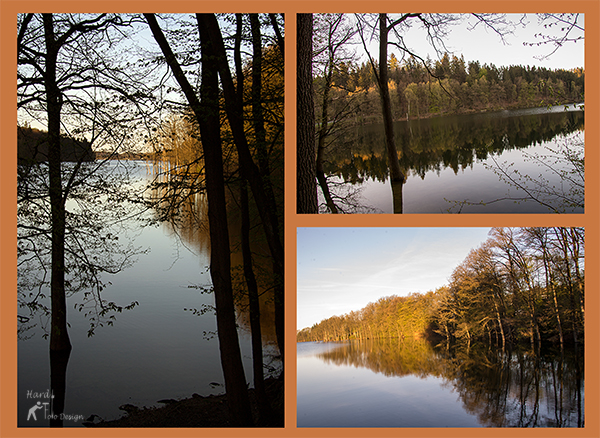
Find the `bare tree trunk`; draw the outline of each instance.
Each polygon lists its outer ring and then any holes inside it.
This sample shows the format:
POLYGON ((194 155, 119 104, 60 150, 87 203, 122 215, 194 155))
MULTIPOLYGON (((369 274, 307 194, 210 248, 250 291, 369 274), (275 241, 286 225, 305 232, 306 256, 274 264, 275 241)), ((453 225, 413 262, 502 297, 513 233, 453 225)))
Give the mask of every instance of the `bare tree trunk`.
MULTIPOLYGON (((259 410, 259 424, 264 422, 271 414, 264 384, 262 340, 260 320, 260 310, 258 289, 252 266, 252 258, 250 244, 250 226, 249 205, 247 187, 247 181, 242 178, 241 185, 242 241, 243 265, 249 296, 249 304, 253 366, 254 385, 256 392, 259 410)), ((259 164, 269 192, 268 196, 272 198, 274 204, 274 196, 270 182, 270 174, 266 144, 266 134, 262 109, 262 50, 259 19, 257 14, 250 14, 253 45, 252 84, 252 116, 259 164)), ((238 15, 238 31, 235 38, 241 40, 241 15, 238 15)), ((238 96, 243 96, 243 89, 240 73, 238 71, 238 87, 242 89, 238 91, 238 96)), ((241 65, 236 56, 236 64, 240 70, 241 65)), ((240 46, 236 43, 236 48, 240 46)))
POLYGON ((282 55, 282 58, 284 58, 285 52, 285 48, 284 39, 279 28, 279 26, 277 22, 276 14, 270 13, 269 15, 270 21, 276 36, 277 44, 282 55))
POLYGON ((333 68, 333 60, 330 58, 334 55, 331 55, 327 65, 327 71, 325 77, 325 82, 323 94, 320 128, 318 134, 318 141, 316 163, 316 176, 324 195, 327 206, 333 214, 337 214, 338 212, 337 208, 331 196, 323 166, 325 147, 325 141, 328 129, 328 110, 330 89, 332 84, 333 68))
POLYGON ((72 349, 67 329, 65 285, 65 231, 66 223, 65 200, 63 196, 61 170, 60 118, 61 119, 62 97, 56 81, 56 69, 59 46, 55 39, 53 19, 52 14, 43 14, 44 29, 46 46, 46 61, 45 84, 47 98, 49 191, 51 207, 52 248, 51 275, 51 318, 50 351, 63 351, 72 349))
POLYGON ((313 100, 312 75, 312 29, 313 23, 312 14, 297 14, 297 21, 297 213, 301 214, 308 213, 318 213, 318 207, 316 185, 315 132, 315 120, 313 100))
POLYGON ((579 265, 580 249, 580 245, 584 243, 584 230, 574 227, 569 228, 569 235, 571 239, 572 259, 573 257, 575 279, 577 283, 576 291, 577 297, 577 301, 581 324, 583 324, 585 315, 584 296, 584 280, 581 274, 581 270, 579 265))
POLYGON ((554 306, 555 314, 557 321, 561 351, 563 351, 564 345, 564 340, 561 320, 556 289, 552 283, 552 279, 547 287, 550 287, 552 293, 554 306))
POLYGON ((388 40, 387 14, 381 13, 379 17, 380 30, 379 83, 382 106, 388 163, 390 171, 390 178, 392 182, 404 182, 404 175, 401 171, 398 158, 398 154, 395 143, 394 131, 388 82, 387 50, 388 40))
MULTIPOLYGON (((259 169, 263 179, 266 195, 270 205, 275 209, 276 201, 271 180, 271 171, 268 158, 268 152, 266 142, 266 132, 262 104, 262 48, 259 18, 257 14, 250 14, 250 19, 253 45, 252 82, 252 104, 253 124, 259 169)), ((283 274, 279 268, 277 262, 273 259, 273 270, 275 277, 275 296, 274 300, 275 310, 275 325, 278 344, 282 357, 284 350, 285 334, 284 281, 283 274)), ((238 72, 238 84, 242 74, 238 72)), ((275 231, 279 234, 278 225, 275 231)), ((277 215, 277 211, 273 211, 273 215, 277 215)))
POLYGON ((256 393, 259 410, 259 424, 267 420, 270 414, 270 408, 265 388, 263 366, 262 335, 261 331, 259 295, 258 288, 252 265, 252 258, 250 244, 250 224, 248 194, 246 181, 242 179, 240 191, 241 196, 242 232, 242 247, 244 275, 248 289, 252 352, 254 385, 256 393))
POLYGON ((217 323, 222 366, 224 373, 227 397, 234 423, 244 426, 253 425, 252 417, 239 346, 230 270, 230 252, 221 144, 220 127, 218 76, 216 71, 208 66, 214 62, 214 53, 210 39, 200 27, 201 40, 202 72, 201 95, 201 116, 199 120, 204 155, 208 206, 209 227, 211 247, 211 261, 210 270, 215 292, 215 298, 217 313, 217 323))
POLYGON ((497 320, 500 330, 502 342, 502 349, 504 352, 505 346, 505 335, 503 326, 500 312, 495 299, 494 301, 495 311, 497 320))
POLYGON ((61 415, 64 413, 65 398, 66 394, 66 380, 67 368, 71 352, 70 348, 66 350, 56 351, 50 351, 50 382, 52 398, 51 401, 51 410, 55 417, 50 419, 50 427, 63 427, 63 419, 61 415))
POLYGON ((211 262, 210 271, 214 287, 220 352, 228 403, 234 423, 240 426, 252 426, 252 417, 238 340, 230 272, 230 254, 223 171, 220 131, 220 120, 218 84, 218 76, 214 68, 205 68, 215 62, 211 38, 207 36, 203 27, 199 25, 203 70, 202 68, 201 104, 171 50, 153 14, 144 14, 155 38, 186 97, 200 125, 202 145, 204 150, 210 238, 211 242, 211 262))
POLYGON ((262 106, 262 48, 259 19, 257 14, 250 14, 253 50, 252 63, 252 117, 257 153, 258 164, 266 183, 265 187, 268 192, 268 196, 272 198, 271 202, 274 203, 274 197, 270 180, 270 168, 268 160, 268 153, 266 145, 266 131, 264 125, 264 118, 262 106))

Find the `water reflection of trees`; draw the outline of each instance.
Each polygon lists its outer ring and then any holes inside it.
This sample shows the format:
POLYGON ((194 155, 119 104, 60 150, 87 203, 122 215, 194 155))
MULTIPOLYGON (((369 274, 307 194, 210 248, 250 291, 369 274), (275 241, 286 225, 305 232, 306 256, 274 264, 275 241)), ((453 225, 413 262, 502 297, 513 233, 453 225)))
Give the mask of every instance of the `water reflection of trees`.
POLYGON ((443 373, 441 362, 434 360, 435 356, 428 343, 412 338, 401 339, 397 338, 384 338, 370 341, 352 341, 344 344, 338 348, 319 354, 320 358, 327 363, 366 368, 376 373, 380 373, 389 377, 400 377, 410 375, 415 375, 419 377, 425 377, 432 375, 440 377, 443 373))
MULTIPOLYGON (((203 184, 203 166, 196 162, 187 162, 180 157, 178 161, 160 160, 148 164, 148 172, 152 175, 151 198, 155 219, 185 246, 197 253, 210 254, 210 239, 208 229, 208 206, 203 184)), ((267 344, 276 345, 275 327, 272 322, 275 316, 271 262, 269 250, 263 234, 259 232, 255 223, 251 232, 253 257, 260 296, 260 312, 262 339, 267 344)), ((242 267, 241 237, 239 233, 241 219, 233 193, 237 190, 232 183, 228 197, 229 213, 229 224, 231 244, 232 280, 234 284, 237 322, 244 331, 250 332, 250 320, 247 287, 242 267)), ((196 309, 196 314, 203 314, 206 312, 196 309)), ((206 291, 206 287, 198 288, 206 291)))
MULTIPOLYGON (((409 122, 397 122, 397 143, 401 146, 400 161, 402 167, 413 174, 424 178, 427 172, 439 172, 445 168, 451 168, 455 173, 474 164, 476 160, 482 160, 505 151, 522 148, 548 141, 560 134, 566 134, 583 129, 584 119, 583 112, 575 111, 505 117, 494 115, 464 116, 441 117, 409 122)), ((383 130, 380 124, 358 126, 338 142, 330 147, 325 162, 325 170, 328 174, 336 175, 353 184, 359 183, 368 178, 380 181, 387 181, 388 172, 384 150, 385 140, 383 130)))
POLYGON ((412 375, 422 378, 432 376, 443 379, 445 385, 458 393, 466 411, 477 416, 481 425, 489 427, 584 427, 583 401, 584 397, 582 359, 569 352, 563 354, 547 351, 539 355, 517 349, 504 351, 488 348, 449 348, 432 347, 427 341, 411 338, 404 339, 388 338, 366 341, 351 341, 317 356, 329 364, 359 367, 390 377, 400 377, 412 375))
POLYGON ((168 160, 157 160, 151 163, 147 163, 147 171, 152 177, 151 189, 149 198, 155 220, 167 229, 169 233, 179 237, 181 241, 192 246, 194 250, 203 253, 210 253, 208 230, 207 199, 203 184, 204 176, 200 165, 196 168, 197 163, 192 164, 186 163, 182 164, 168 160))

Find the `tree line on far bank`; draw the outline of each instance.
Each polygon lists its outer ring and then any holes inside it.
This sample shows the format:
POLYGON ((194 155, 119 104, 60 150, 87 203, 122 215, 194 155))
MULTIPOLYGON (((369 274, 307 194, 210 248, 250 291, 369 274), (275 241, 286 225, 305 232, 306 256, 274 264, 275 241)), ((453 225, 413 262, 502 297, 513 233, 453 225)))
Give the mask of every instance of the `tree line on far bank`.
POLYGON ((461 264, 454 269, 449 284, 424 294, 413 293, 407 296, 393 296, 383 297, 360 310, 339 316, 333 316, 297 333, 297 342, 359 340, 381 338, 421 337, 451 343, 456 342, 469 345, 473 342, 483 342, 503 348, 518 343, 530 343, 532 350, 539 350, 542 344, 559 346, 561 350, 568 346, 583 346, 584 330, 584 230, 580 228, 495 228, 490 231, 489 238, 479 247, 471 251, 461 264))
MULTIPOLYGON (((567 69, 549 69, 542 67, 514 65, 497 67, 493 64, 482 64, 478 61, 465 61, 464 57, 445 53, 441 59, 434 62, 429 59, 424 63, 412 57, 401 63, 392 53, 388 62, 389 77, 388 81, 393 113, 397 119, 420 118, 440 115, 547 106, 583 102, 585 73, 583 68, 567 69)), ((381 110, 376 78, 372 66, 367 63, 350 62, 340 62, 333 72, 330 89, 328 93, 332 114, 340 114, 352 107, 353 121, 367 121, 378 120, 381 110)), ((314 78, 316 114, 321 112, 323 88, 327 81, 321 74, 314 78)))

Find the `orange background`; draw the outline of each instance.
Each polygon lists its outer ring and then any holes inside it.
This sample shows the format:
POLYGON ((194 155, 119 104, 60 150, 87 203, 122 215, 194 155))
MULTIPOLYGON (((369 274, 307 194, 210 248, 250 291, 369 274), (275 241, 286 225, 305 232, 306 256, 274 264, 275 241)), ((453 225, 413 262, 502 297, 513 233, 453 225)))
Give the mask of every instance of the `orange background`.
POLYGON ((600 244, 600 163, 599 108, 600 0, 564 1, 531 0, 513 1, 454 1, 450 0, 392 1, 311 0, 243 1, 157 1, 137 0, 107 1, 0 0, 0 207, 0 337, 1 343, 0 366, 0 437, 283 437, 503 437, 600 437, 599 364, 600 302, 599 298, 600 244), (286 174, 285 231, 286 253, 286 343, 285 364, 286 412, 284 429, 69 429, 17 428, 17 403, 16 265, 16 15, 23 12, 244 12, 270 12, 286 14, 286 134, 285 170, 286 174), (449 13, 490 12, 521 13, 552 12, 572 12, 585 13, 586 124, 585 129, 586 159, 586 206, 584 215, 420 215, 296 215, 295 189, 296 93, 296 29, 295 14, 310 12, 445 12, 449 13), (306 226, 466 227, 523 226, 586 226, 586 333, 585 428, 579 429, 423 429, 403 428, 327 429, 296 428, 296 371, 295 348, 296 314, 296 228, 306 226))

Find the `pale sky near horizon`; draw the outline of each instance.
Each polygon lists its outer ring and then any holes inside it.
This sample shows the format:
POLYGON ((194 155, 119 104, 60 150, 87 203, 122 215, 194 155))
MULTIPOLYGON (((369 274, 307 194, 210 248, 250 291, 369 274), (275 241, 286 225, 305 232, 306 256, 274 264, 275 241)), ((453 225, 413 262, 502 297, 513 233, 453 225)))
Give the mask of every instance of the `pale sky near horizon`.
POLYGON ((331 316, 344 314, 360 309, 384 296, 396 295, 401 296, 414 292, 425 293, 446 285, 453 271, 466 257, 471 249, 476 248, 487 239, 490 228, 339 228, 297 228, 297 329, 309 327, 331 316))
MULTIPOLYGON (((503 66, 516 65, 545 67, 550 69, 584 67, 584 39, 576 42, 567 42, 546 60, 536 58, 551 53, 554 47, 550 44, 543 44, 539 46, 524 46, 524 42, 538 42, 542 40, 534 35, 541 33, 548 35, 560 33, 560 28, 547 29, 540 25, 536 14, 526 14, 526 26, 517 25, 512 35, 506 35, 504 44, 496 33, 490 29, 478 24, 474 30, 469 30, 466 23, 451 26, 449 35, 445 38, 447 48, 459 57, 463 54, 466 62, 477 60, 482 64, 493 64, 499 67, 503 66)), ((403 35, 406 43, 409 48, 424 58, 429 54, 430 58, 434 61, 440 58, 427 42, 425 35, 416 23, 403 35)), ((524 14, 506 14, 512 22, 518 23, 524 14)), ((374 57, 378 59, 377 42, 372 42, 369 49, 374 57)), ((394 53, 399 59, 401 55, 399 49, 389 46, 389 54, 394 53)), ((577 23, 584 27, 584 14, 579 14, 577 23)), ((356 44, 357 52, 363 53, 362 44, 356 44)), ((576 31, 572 36, 582 36, 584 32, 576 31)), ((471 19, 471 24, 475 22, 471 19)))

